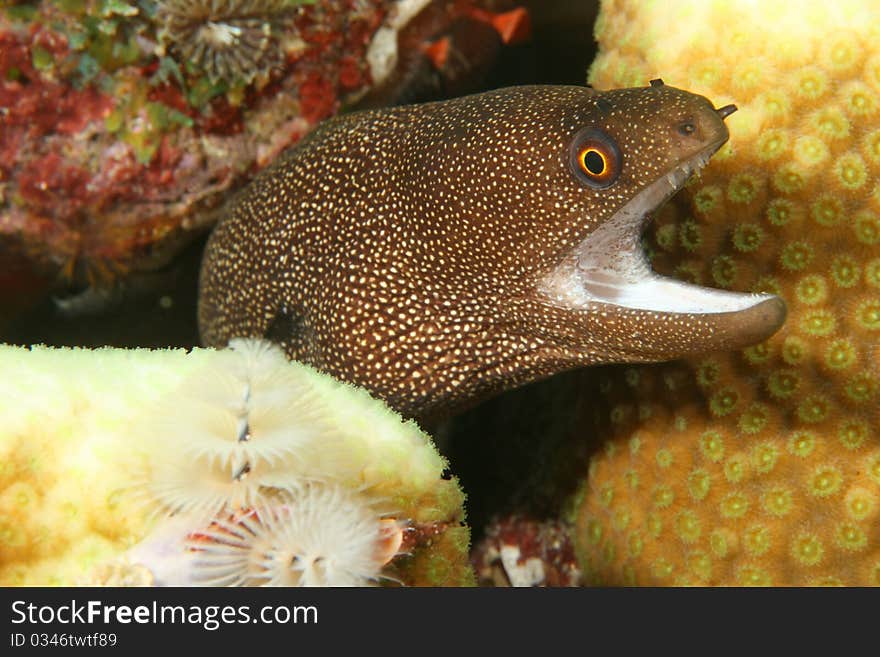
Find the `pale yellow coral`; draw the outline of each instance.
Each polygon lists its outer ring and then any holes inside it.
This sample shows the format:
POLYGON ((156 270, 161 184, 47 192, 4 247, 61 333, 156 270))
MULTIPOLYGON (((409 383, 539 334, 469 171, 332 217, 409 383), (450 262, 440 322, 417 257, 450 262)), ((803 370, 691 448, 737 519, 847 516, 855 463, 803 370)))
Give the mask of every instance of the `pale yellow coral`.
POLYGON ((341 553, 377 569, 371 572, 345 570, 345 583, 374 581, 381 576, 378 569, 396 555, 405 531, 411 531, 410 555, 393 560, 393 578, 412 584, 462 584, 472 580, 467 561, 467 530, 461 526, 463 497, 455 480, 443 480, 445 462, 425 434, 361 390, 337 382, 305 366, 288 362, 276 347, 240 343, 232 350, 97 350, 0 347, 0 583, 7 585, 195 583, 188 545, 199 536, 211 536, 212 527, 254 514, 275 519, 273 527, 288 541, 300 530, 312 537, 355 532, 369 558, 359 557, 353 546, 338 546, 341 553), (352 500, 352 514, 339 509, 323 514, 303 499, 352 500), (179 546, 178 556, 167 562, 152 560, 170 545, 179 546), (181 504, 207 488, 210 503, 181 504), (356 518, 346 526, 322 527, 333 520, 356 518), (182 481, 175 473, 185 464, 191 477, 182 481), (446 564, 442 574, 426 568, 430 563, 446 564), (432 545, 418 541, 419 532, 432 536, 432 545))
POLYGON ((727 120, 732 139, 682 197, 663 210, 649 233, 655 268, 719 287, 782 294, 790 310, 785 327, 769 342, 732 354, 716 354, 684 364, 639 369, 637 388, 614 376, 603 386, 612 429, 605 449, 593 457, 577 508, 577 536, 582 565, 591 581, 649 584, 803 585, 829 583, 880 585, 880 428, 877 401, 880 384, 880 163, 877 134, 880 127, 880 6, 871 2, 735 2, 680 0, 668 3, 604 2, 597 32, 601 50, 589 78, 598 89, 639 84, 653 78, 708 96, 718 105, 735 102, 740 110, 727 120))

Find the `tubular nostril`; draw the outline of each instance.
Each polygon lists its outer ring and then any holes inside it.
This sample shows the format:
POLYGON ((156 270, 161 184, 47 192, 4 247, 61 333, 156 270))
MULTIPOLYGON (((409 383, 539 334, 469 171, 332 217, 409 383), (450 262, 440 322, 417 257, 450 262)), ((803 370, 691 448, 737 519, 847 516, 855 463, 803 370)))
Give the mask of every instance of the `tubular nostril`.
POLYGON ((724 119, 739 109, 733 104, 729 104, 715 110, 721 118, 722 120, 724 119))

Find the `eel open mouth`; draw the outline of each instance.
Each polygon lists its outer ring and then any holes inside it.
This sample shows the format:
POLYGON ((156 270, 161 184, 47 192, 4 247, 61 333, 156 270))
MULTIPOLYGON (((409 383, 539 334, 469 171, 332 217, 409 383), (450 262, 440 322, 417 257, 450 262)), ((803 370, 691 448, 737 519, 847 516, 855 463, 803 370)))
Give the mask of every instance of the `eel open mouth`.
POLYGON ((752 308, 769 300, 781 301, 772 295, 740 293, 708 288, 661 276, 652 270, 641 243, 641 234, 651 214, 683 187, 687 180, 706 165, 710 158, 723 144, 725 139, 710 144, 644 189, 581 242, 557 269, 544 278, 543 288, 550 298, 576 309, 587 309, 597 303, 662 313, 705 315, 719 313, 734 313, 752 308))

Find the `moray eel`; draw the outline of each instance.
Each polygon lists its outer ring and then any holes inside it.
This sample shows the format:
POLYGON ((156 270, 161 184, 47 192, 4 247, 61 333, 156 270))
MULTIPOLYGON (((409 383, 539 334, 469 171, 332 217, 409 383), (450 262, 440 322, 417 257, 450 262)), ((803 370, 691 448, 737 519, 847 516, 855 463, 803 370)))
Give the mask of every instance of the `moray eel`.
POLYGON ((428 104, 360 112, 329 120, 264 172, 237 198, 208 241, 201 271, 198 316, 203 343, 217 347, 238 336, 261 336, 281 344, 288 355, 369 390, 406 416, 424 420, 451 413, 490 395, 576 367, 600 363, 661 361, 708 351, 739 348, 769 338, 783 323, 786 307, 779 297, 713 290, 661 277, 652 271, 639 242, 647 216, 676 191, 729 139, 723 119, 736 107, 715 108, 706 98, 656 82, 647 87, 602 92, 575 86, 521 86, 428 104))

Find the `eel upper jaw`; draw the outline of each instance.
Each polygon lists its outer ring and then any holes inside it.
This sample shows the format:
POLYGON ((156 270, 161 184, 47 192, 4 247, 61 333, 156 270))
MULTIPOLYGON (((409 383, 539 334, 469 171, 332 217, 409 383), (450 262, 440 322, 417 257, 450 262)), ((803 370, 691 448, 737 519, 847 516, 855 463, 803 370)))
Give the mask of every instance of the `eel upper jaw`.
POLYGON ((692 175, 702 169, 724 141, 710 144, 669 171, 640 192, 609 219, 589 234, 562 262, 539 281, 539 289, 549 303, 576 311, 615 310, 644 311, 646 318, 657 318, 664 315, 688 315, 709 320, 740 332, 739 343, 748 344, 765 339, 778 329, 785 317, 785 303, 775 295, 738 293, 704 287, 664 277, 652 271, 641 243, 641 233, 650 215, 683 186, 692 175))

